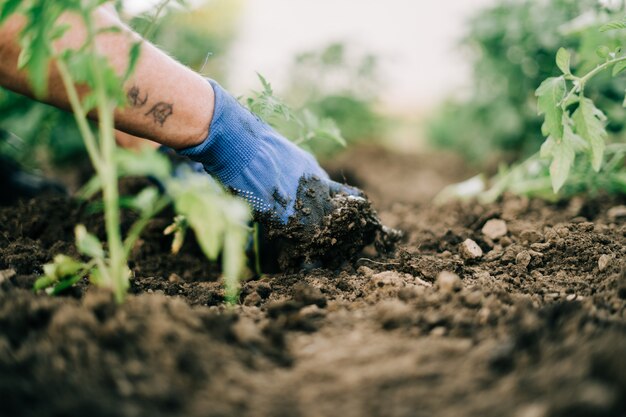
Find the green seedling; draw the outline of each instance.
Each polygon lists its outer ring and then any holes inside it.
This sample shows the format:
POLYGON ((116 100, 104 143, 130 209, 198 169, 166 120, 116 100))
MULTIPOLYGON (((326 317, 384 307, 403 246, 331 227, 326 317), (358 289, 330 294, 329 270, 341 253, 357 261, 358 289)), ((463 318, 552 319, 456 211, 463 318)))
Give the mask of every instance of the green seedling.
POLYGON ((245 102, 249 110, 271 125, 284 132, 296 145, 303 145, 315 139, 325 139, 333 141, 343 146, 346 146, 346 142, 333 119, 327 118, 319 118, 313 112, 306 108, 296 111, 275 96, 272 86, 262 75, 257 74, 262 87, 262 91, 254 91, 251 97, 247 98, 245 102))
POLYGON ((173 240, 171 246, 171 254, 178 254, 183 245, 187 230, 189 226, 187 221, 185 217, 181 215, 177 215, 174 219, 173 223, 167 227, 164 231, 164 235, 173 235, 173 240))
POLYGON ((0 0, 0 24, 17 12, 25 17, 25 24, 20 36, 22 51, 18 65, 26 71, 35 94, 42 98, 47 90, 49 65, 54 61, 64 85, 75 118, 96 174, 81 194, 85 198, 102 191, 106 234, 106 243, 102 242, 82 225, 76 227, 76 248, 88 261, 83 262, 60 255, 44 268, 44 276, 35 283, 35 288, 57 293, 88 276, 93 283, 110 289, 118 302, 122 302, 127 292, 131 275, 127 262, 131 250, 150 219, 169 204, 173 204, 177 211, 184 216, 196 233, 201 247, 209 259, 216 260, 221 252, 227 297, 231 302, 236 299, 238 279, 244 264, 244 247, 248 230, 249 211, 245 203, 226 194, 217 183, 206 175, 190 173, 183 178, 170 178, 171 168, 166 158, 154 151, 147 151, 137 154, 116 148, 114 133, 114 109, 126 106, 126 96, 123 86, 133 72, 141 51, 141 42, 134 42, 130 49, 128 66, 122 75, 117 74, 105 57, 97 52, 94 41, 99 33, 117 31, 117 28, 97 28, 93 18, 95 10, 107 2, 103 0, 84 1, 80 0, 0 0), (86 34, 84 44, 75 49, 54 50, 53 43, 61 38, 69 28, 58 20, 67 11, 81 18, 86 34), (119 197, 118 178, 131 175, 150 175, 166 186, 163 194, 152 186, 127 200, 119 197), (123 238, 120 226, 120 202, 139 212, 139 217, 123 238), (98 121, 96 131, 92 130, 87 114, 96 113, 98 121), (87 87, 88 93, 80 96, 76 85, 87 87))

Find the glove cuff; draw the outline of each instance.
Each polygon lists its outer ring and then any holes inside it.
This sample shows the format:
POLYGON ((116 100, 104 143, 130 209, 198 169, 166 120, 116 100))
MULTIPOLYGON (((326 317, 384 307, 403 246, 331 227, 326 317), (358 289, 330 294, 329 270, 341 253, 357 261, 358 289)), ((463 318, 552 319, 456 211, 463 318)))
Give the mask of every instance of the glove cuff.
POLYGON ((224 184, 228 184, 242 172, 257 153, 261 143, 262 133, 267 129, 267 125, 245 108, 215 81, 208 79, 213 89, 215 97, 215 103, 213 117, 209 129, 209 135, 203 142, 196 146, 179 150, 178 153, 203 164, 205 170, 216 177, 224 184))

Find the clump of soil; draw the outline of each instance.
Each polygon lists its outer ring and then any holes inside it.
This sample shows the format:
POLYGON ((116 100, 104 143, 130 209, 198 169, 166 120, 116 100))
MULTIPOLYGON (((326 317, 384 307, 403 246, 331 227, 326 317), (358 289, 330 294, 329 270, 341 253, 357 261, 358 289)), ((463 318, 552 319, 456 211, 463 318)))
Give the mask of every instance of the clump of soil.
MULTIPOLYGON (((375 243, 379 251, 390 251, 401 237, 401 232, 383 226, 376 212, 365 195, 349 195, 344 192, 332 193, 326 183, 314 177, 309 179, 302 178, 298 189, 295 213, 286 225, 269 222, 265 222, 262 244, 266 246, 263 257, 274 260, 279 271, 294 271, 302 268, 325 267, 335 268, 345 261, 352 259, 368 245, 375 243)), ((267 262, 264 270, 273 269, 267 262)))
POLYGON ((190 308, 184 301, 153 295, 132 296, 123 306, 117 306, 108 292, 89 291, 82 299, 37 297, 24 290, 0 291, 0 391, 2 395, 0 414, 10 416, 70 416, 193 415, 220 416, 240 409, 242 413, 248 408, 245 394, 251 383, 245 376, 254 370, 267 369, 272 359, 277 363, 289 363, 279 339, 265 336, 263 328, 247 318, 232 313, 190 308))
POLYGON ((436 208, 428 202, 439 186, 460 179, 460 165, 450 172, 450 160, 436 155, 413 158, 359 148, 343 159, 353 161, 345 175, 359 180, 361 187, 373 197, 383 223, 406 233, 395 252, 378 254, 370 250, 337 266, 268 274, 243 283, 239 306, 225 308, 219 270, 206 261, 191 238, 178 256, 169 254, 169 239, 161 234, 170 219, 166 215, 153 221, 132 254, 132 295, 123 306, 114 306, 106 294, 91 291, 85 282, 63 297, 53 298, 30 291, 41 266, 59 252, 74 254, 73 227, 79 221, 101 234, 101 219, 69 199, 36 199, 0 210, 0 415, 31 416, 85 415, 134 417, 139 415, 268 417, 273 416, 411 417, 420 416, 522 417, 625 416, 626 408, 626 199, 622 196, 573 199, 554 203, 509 196, 494 204, 452 203, 436 208), (396 161, 393 170, 381 171, 391 185, 388 190, 371 171, 383 161, 396 161), (420 192, 406 191, 421 177, 420 192), (497 234, 484 225, 499 224, 497 234))

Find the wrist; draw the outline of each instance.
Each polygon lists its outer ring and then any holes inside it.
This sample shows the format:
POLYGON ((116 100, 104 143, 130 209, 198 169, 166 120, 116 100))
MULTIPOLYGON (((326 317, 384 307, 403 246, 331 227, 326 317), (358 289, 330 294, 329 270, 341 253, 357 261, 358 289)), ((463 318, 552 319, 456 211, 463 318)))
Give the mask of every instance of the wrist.
POLYGON ((233 97, 213 80, 209 80, 213 93, 213 111, 209 127, 204 132, 204 136, 199 143, 179 150, 180 154, 202 163, 207 171, 214 175, 223 182, 227 183, 240 174, 257 152, 260 146, 262 136, 267 126, 245 108, 233 97))

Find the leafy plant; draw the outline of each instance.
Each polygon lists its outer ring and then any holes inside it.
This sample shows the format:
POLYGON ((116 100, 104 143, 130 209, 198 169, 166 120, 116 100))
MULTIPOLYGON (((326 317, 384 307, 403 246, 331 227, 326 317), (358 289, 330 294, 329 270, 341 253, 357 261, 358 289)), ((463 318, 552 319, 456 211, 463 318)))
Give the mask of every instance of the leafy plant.
POLYGON ((130 272, 127 265, 128 254, 148 221, 172 201, 178 212, 184 215, 196 232, 201 248, 210 259, 216 259, 223 250, 223 267, 227 288, 227 296, 232 300, 236 291, 236 282, 243 264, 243 251, 247 233, 248 207, 242 202, 229 196, 208 176, 190 173, 181 179, 170 177, 171 168, 165 157, 153 151, 137 154, 115 148, 113 111, 127 103, 123 85, 133 72, 141 50, 141 42, 134 42, 130 48, 128 69, 120 77, 111 66, 106 57, 98 53, 95 47, 95 39, 99 33, 119 31, 115 28, 96 29, 94 13, 106 0, 65 0, 53 2, 41 0, 3 0, 0 4, 0 24, 15 12, 26 16, 26 23, 20 35, 22 50, 19 67, 26 70, 35 95, 42 97, 47 89, 49 64, 53 60, 63 82, 76 121, 97 176, 89 185, 87 195, 102 189, 106 235, 106 248, 95 235, 91 234, 81 224, 75 228, 76 245, 80 253, 89 258, 86 263, 60 255, 44 268, 45 275, 34 286, 38 289, 49 288, 52 293, 59 292, 86 276, 94 283, 112 290, 118 303, 123 300, 129 286, 130 272), (120 228, 120 199, 117 179, 124 175, 151 175, 164 184, 167 192, 163 194, 153 187, 147 188, 132 198, 132 206, 140 213, 139 218, 132 226, 123 240, 120 228), (86 31, 85 43, 77 49, 55 50, 52 45, 65 34, 69 27, 58 22, 65 12, 72 12, 80 17, 86 31), (86 117, 91 111, 98 115, 97 132, 92 130, 86 117), (80 97, 76 84, 87 86, 88 93, 80 97))
MULTIPOLYGON (((604 97, 590 87, 590 83, 598 79, 607 84, 606 78, 615 79, 626 69, 626 55, 622 53, 618 37, 612 36, 606 38, 607 43, 598 45, 594 52, 596 63, 589 65, 590 58, 583 59, 584 49, 575 54, 563 47, 556 52, 556 66, 561 74, 557 76, 547 77, 536 90, 537 112, 543 117, 541 131, 545 139, 539 151, 522 162, 509 167, 502 167, 497 175, 492 179, 490 188, 480 187, 468 192, 458 185, 449 188, 440 195, 440 200, 454 195, 477 196, 484 202, 495 201, 504 191, 550 199, 554 199, 583 192, 626 193, 626 169, 624 162, 626 144, 609 142, 619 140, 619 136, 608 129, 611 119, 600 107, 604 97)), ((622 19, 602 24, 597 22, 594 30, 600 34, 626 28, 626 20, 622 19)), ((619 107, 626 106, 622 93, 619 107)), ((617 97, 613 96, 611 100, 616 101, 617 97)))
MULTIPOLYGON (((619 44, 619 35, 613 32, 599 32, 598 27, 609 19, 623 4, 616 10, 597 0, 501 0, 494 5, 479 12, 469 23, 468 33, 463 37, 463 51, 470 60, 472 71, 471 87, 443 105, 428 125, 429 138, 433 145, 458 151, 476 163, 487 163, 504 156, 509 162, 538 152, 543 140, 540 130, 543 120, 537 113, 537 98, 534 93, 543 80, 561 75, 553 60, 560 47, 577 52, 576 59, 572 61, 573 69, 583 75, 595 67, 597 59, 596 50, 603 44, 613 51, 619 44)), ((609 117, 607 131, 618 136, 624 132, 626 113, 622 105, 623 82, 601 74, 586 89, 586 95, 609 117)))
POLYGON ((346 146, 346 142, 333 119, 327 118, 320 118, 307 108, 298 111, 294 111, 280 99, 275 96, 271 85, 262 75, 257 74, 263 89, 257 92, 253 92, 251 97, 246 98, 246 104, 249 110, 270 124, 282 131, 297 145, 303 145, 310 141, 317 139, 328 139, 337 143, 342 146, 346 146))
MULTIPOLYGON (((320 120, 333 119, 348 144, 377 139, 383 135, 387 121, 376 109, 378 96, 383 84, 379 74, 379 62, 375 55, 360 51, 354 46, 350 47, 340 42, 332 42, 320 48, 304 51, 296 55, 289 70, 287 84, 281 95, 297 107, 306 107, 308 113, 320 120)), ((309 143, 309 149, 319 156, 328 156, 338 151, 342 145, 338 141, 321 139, 309 143)))

